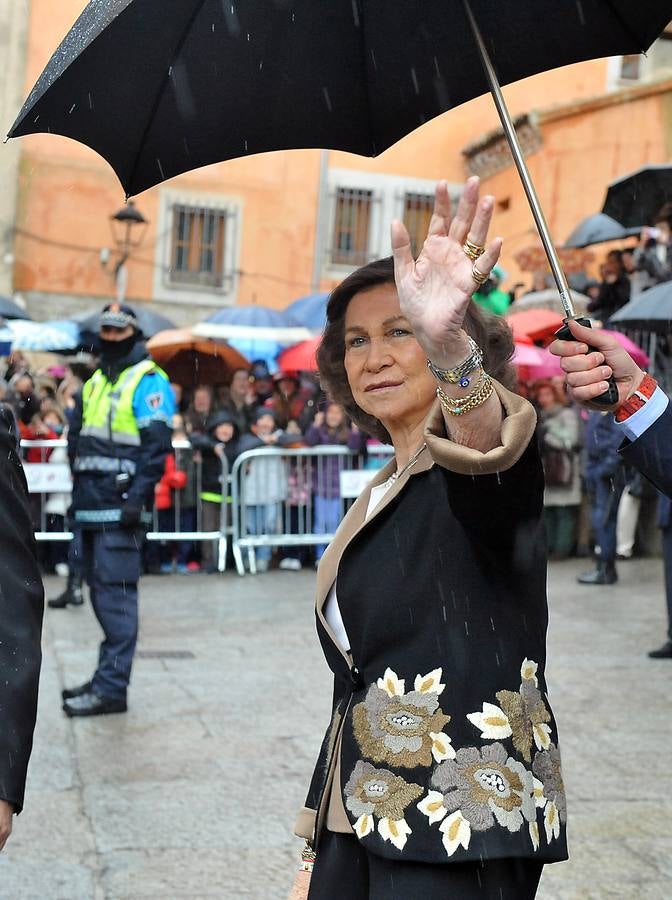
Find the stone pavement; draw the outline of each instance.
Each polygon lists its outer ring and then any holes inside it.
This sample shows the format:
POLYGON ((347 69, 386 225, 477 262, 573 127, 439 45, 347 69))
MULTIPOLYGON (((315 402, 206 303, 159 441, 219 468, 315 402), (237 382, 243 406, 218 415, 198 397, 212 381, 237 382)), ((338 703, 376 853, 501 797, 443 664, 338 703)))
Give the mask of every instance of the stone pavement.
MULTIPOLYGON (((274 573, 240 579, 237 575, 149 577, 142 582, 142 657, 136 661, 129 714, 90 720, 66 720, 60 709, 60 689, 89 677, 99 634, 89 608, 47 612, 40 711, 26 804, 0 862, 0 899, 7 900, 198 900, 202 898, 284 900, 296 866, 300 842, 292 837, 293 817, 303 798, 321 736, 329 717, 330 684, 312 628, 313 573, 274 573)), ((645 653, 665 638, 661 561, 647 560, 620 564, 621 582, 614 588, 580 588, 573 579, 582 562, 553 564, 549 578, 551 617, 548 677, 561 738, 570 809, 571 862, 546 868, 539 900, 600 900, 608 898, 667 900, 672 894, 672 763, 672 662, 647 660, 645 653)), ((62 585, 52 577, 46 586, 52 595, 62 585)))

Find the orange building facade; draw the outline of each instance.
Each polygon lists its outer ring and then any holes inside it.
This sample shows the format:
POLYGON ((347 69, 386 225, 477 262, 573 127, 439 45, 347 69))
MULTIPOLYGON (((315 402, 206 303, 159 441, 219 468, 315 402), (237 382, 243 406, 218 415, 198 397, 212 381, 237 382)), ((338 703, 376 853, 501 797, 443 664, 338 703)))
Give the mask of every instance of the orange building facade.
MULTIPOLYGON (((253 303, 282 308, 301 295, 329 288, 358 264, 389 253, 389 221, 396 216, 405 218, 414 238, 421 239, 436 182, 445 177, 456 193, 469 172, 478 172, 497 199, 494 233, 505 237, 503 260, 508 285, 531 277, 517 269, 514 254, 536 240, 532 219, 518 178, 500 134, 495 110, 489 98, 484 96, 447 113, 417 130, 375 160, 329 151, 291 151, 233 160, 181 176, 136 197, 136 206, 150 222, 141 246, 133 251, 127 264, 127 296, 130 301, 149 304, 181 325, 195 323, 222 306, 253 303)), ((624 59, 598 60, 535 76, 504 89, 512 114, 520 118, 531 169, 555 239, 561 243, 582 218, 601 209, 607 182, 645 163, 669 161, 672 138, 672 84, 668 56, 672 41, 661 39, 645 63, 624 59)), ((123 191, 109 166, 90 149, 58 136, 40 135, 21 139, 13 249, 13 288, 36 319, 62 318, 97 307, 116 295, 115 272, 118 257, 110 227, 110 216, 123 205, 123 191)), ((34 0, 29 4, 25 69, 26 95, 59 41, 84 7, 84 0, 34 0)))

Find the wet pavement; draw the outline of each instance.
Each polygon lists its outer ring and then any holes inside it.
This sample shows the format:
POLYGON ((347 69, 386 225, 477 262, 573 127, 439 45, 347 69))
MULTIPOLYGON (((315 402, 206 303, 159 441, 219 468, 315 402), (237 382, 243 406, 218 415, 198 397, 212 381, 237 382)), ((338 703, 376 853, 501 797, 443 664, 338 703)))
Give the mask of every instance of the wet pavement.
MULTIPOLYGON (((301 845, 292 835, 293 816, 301 804, 321 736, 329 718, 330 684, 314 634, 311 604, 315 573, 276 572, 241 579, 235 575, 146 577, 142 583, 142 631, 127 715, 68 721, 60 711, 60 690, 89 678, 100 634, 89 607, 47 612, 40 710, 25 809, 0 860, 0 899, 7 900, 195 900, 206 898, 285 900, 301 845)), ((645 652, 663 642, 665 627, 661 561, 647 560, 620 564, 621 582, 613 588, 579 587, 573 577, 586 566, 578 560, 551 566, 549 580, 551 615, 548 679, 561 738, 569 803, 571 861, 545 869, 539 900, 601 900, 608 897, 668 900, 672 875, 672 780, 670 776, 672 661, 649 661, 645 652)), ((62 581, 51 577, 46 585, 53 596, 62 581)))

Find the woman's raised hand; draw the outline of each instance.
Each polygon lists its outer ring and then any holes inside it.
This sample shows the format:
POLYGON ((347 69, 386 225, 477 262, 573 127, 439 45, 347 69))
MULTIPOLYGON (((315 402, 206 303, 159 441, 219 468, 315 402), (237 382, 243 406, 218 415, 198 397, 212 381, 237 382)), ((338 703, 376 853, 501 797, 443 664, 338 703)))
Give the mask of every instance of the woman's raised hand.
POLYGON ((495 238, 487 245, 487 235, 494 208, 494 198, 488 195, 479 200, 479 178, 473 177, 467 181, 456 212, 453 218, 447 183, 442 181, 436 188, 434 209, 426 239, 417 260, 413 259, 409 236, 404 224, 397 220, 392 223, 391 232, 396 282, 402 312, 412 325, 416 338, 436 365, 454 365, 455 356, 464 356, 465 340, 462 325, 471 296, 480 286, 472 274, 474 265, 482 276, 489 275, 499 256, 502 244, 501 238, 495 238), (476 247, 485 247, 484 252, 474 261, 465 251, 464 246, 467 241, 476 247))

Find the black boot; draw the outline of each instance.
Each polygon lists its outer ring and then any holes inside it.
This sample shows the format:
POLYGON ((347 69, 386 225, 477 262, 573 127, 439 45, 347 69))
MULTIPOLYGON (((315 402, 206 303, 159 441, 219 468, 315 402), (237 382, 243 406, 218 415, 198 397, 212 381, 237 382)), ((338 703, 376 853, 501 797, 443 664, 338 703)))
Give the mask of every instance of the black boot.
POLYGON ((584 573, 576 579, 580 584, 591 585, 610 585, 615 583, 618 579, 614 561, 604 561, 598 560, 596 569, 592 572, 584 573))
POLYGON ((75 606, 82 605, 84 601, 82 589, 83 579, 79 574, 69 573, 67 580, 65 591, 57 597, 53 599, 48 600, 48 607, 56 609, 62 609, 66 608, 68 604, 75 606))

